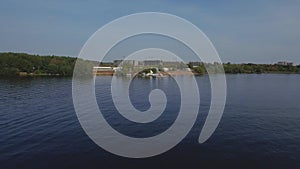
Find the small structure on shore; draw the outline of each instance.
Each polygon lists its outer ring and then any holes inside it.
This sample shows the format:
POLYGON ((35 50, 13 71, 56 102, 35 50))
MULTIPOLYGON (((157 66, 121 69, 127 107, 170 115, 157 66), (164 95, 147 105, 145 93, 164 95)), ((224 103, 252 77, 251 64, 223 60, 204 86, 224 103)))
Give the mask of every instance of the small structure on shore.
POLYGON ((113 67, 109 67, 99 66, 100 67, 96 66, 98 67, 93 67, 93 74, 96 75, 103 75, 112 76, 114 74, 115 70, 113 67))
POLYGON ((280 61, 279 63, 278 61, 276 65, 283 66, 293 66, 293 62, 280 61))

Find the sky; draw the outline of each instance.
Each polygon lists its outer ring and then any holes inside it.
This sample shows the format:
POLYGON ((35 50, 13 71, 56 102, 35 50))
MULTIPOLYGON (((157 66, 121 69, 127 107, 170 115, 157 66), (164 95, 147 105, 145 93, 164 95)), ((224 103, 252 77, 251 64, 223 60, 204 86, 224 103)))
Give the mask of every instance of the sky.
POLYGON ((23 52, 42 55, 59 55, 76 57, 85 43, 92 34, 100 28, 113 20, 123 16, 139 12, 160 12, 173 14, 188 20, 204 32, 212 42, 217 50, 223 62, 242 63, 274 63, 278 61, 290 61, 300 65, 300 0, 254 0, 250 1, 242 0, 210 0, 212 1, 196 0, 125 0, 54 0, 49 1, 43 0, 1 0, 0 5, 0 52, 23 52))

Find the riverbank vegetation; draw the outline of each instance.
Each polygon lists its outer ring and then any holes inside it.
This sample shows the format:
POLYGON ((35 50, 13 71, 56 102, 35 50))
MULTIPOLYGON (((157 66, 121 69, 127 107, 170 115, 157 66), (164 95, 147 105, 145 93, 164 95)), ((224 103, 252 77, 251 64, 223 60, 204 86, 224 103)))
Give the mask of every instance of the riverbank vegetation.
POLYGON ((296 66, 290 65, 267 64, 254 64, 250 63, 246 64, 236 64, 226 63, 221 65, 217 63, 214 64, 204 63, 197 66, 193 66, 189 65, 189 66, 193 71, 194 72, 201 75, 207 73, 206 69, 210 69, 212 73, 216 73, 221 72, 217 69, 223 66, 224 70, 225 73, 232 74, 251 74, 270 73, 287 73, 293 74, 300 73, 300 65, 296 66), (215 70, 213 69, 218 68, 215 70))
POLYGON ((60 56, 46 56, 32 55, 24 53, 0 53, 0 76, 37 76, 35 75, 42 76, 70 76, 72 75, 76 59, 76 58, 60 56))

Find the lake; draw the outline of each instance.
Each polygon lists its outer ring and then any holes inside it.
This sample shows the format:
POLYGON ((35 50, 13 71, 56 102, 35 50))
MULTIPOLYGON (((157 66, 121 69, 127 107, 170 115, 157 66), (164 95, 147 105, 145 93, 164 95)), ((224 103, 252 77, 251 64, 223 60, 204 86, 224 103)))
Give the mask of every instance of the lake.
MULTIPOLYGON (((143 159, 131 159, 114 155, 97 146, 85 133, 78 120, 74 108, 72 98, 72 78, 0 78, 0 168, 6 169, 11 168, 132 168, 264 168, 282 169, 291 168, 300 168, 300 75, 278 74, 240 74, 236 75, 226 75, 227 81, 227 99, 224 114, 218 127, 209 140, 202 144, 198 144, 198 138, 210 106, 210 85, 208 76, 196 76, 201 97, 199 114, 195 124, 187 136, 174 148, 160 155, 143 159)), ((178 87, 172 78, 144 79, 136 79, 131 83, 130 98, 136 109, 143 111, 147 110, 150 106, 148 99, 149 92, 157 87, 165 91, 168 101, 165 112, 156 120, 150 123, 144 124, 133 123, 125 119, 118 113, 112 102, 110 92, 110 76, 96 77, 96 93, 98 104, 108 122, 118 131, 132 137, 150 137, 165 131, 173 123, 177 116, 180 103, 180 95, 178 87)))

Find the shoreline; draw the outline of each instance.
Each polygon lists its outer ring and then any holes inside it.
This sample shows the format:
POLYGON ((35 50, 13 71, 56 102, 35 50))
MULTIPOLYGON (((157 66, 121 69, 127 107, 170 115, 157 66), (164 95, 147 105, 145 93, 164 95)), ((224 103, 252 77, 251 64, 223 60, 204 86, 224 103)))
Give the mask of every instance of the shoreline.
MULTIPOLYGON (((207 69, 210 69, 210 72, 218 73, 219 68, 223 68, 219 70, 224 70, 225 74, 300 74, 300 65, 295 65, 291 62, 280 62, 272 64, 258 64, 248 63, 236 64, 228 62, 229 63, 214 63, 192 62, 187 63, 179 62, 169 62, 160 60, 159 63, 153 63, 149 61, 142 64, 146 64, 145 69, 158 69, 162 74, 171 75, 177 76, 196 75, 202 75, 207 74, 207 69), (184 71, 183 68, 190 69, 184 71)), ((24 53, 15 53, 9 52, 7 53, 0 53, 0 76, 3 77, 66 77, 73 76, 74 68, 76 64, 77 58, 74 58, 62 56, 46 56, 32 55, 24 53)), ((82 76, 88 75, 107 76, 111 76, 115 74, 117 69, 122 77, 131 74, 125 72, 133 72, 129 69, 139 68, 139 66, 129 62, 124 65, 125 69, 122 70, 123 65, 120 65, 114 62, 110 62, 100 63, 96 61, 86 60, 82 60, 86 67, 84 68, 82 76), (96 72, 93 71, 95 65, 103 70, 96 72)))
MULTIPOLYGON (((28 75, 23 75, 5 76, 0 76, 0 78, 36 78, 43 77, 48 78, 46 77, 53 78, 65 78, 63 77, 69 78, 74 76, 72 75, 54 75, 36 74, 26 74, 28 75)), ((207 73, 203 74, 202 74, 195 72, 187 72, 174 71, 170 72, 165 72, 161 73, 166 77, 171 76, 203 76, 208 75, 207 73)), ((249 75, 253 74, 258 75, 270 74, 279 75, 300 75, 300 73, 290 72, 264 72, 262 73, 225 73, 225 75, 249 75)), ((97 73, 99 74, 94 74, 94 76, 114 76, 114 73, 106 74, 101 74, 97 73)), ((124 75, 120 75, 120 77, 127 77, 124 75)), ((220 74, 218 73, 213 73, 216 74, 220 74)))

